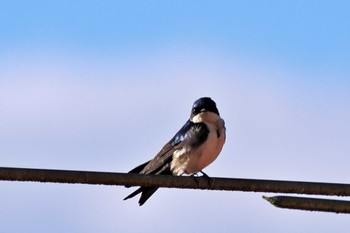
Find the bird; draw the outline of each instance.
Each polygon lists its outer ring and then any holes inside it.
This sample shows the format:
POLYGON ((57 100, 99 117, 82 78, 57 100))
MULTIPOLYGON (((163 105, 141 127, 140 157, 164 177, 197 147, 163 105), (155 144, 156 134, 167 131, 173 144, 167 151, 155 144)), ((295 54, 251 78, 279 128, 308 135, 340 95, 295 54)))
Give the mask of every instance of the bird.
MULTIPOLYGON (((164 145, 154 158, 132 169, 129 173, 149 174, 160 175, 169 175, 180 176, 184 174, 194 175, 199 172, 208 177, 202 170, 214 161, 220 153, 226 140, 226 130, 224 120, 221 118, 215 102, 209 97, 202 97, 195 101, 192 107, 190 117, 170 141, 164 145)), ((145 187, 142 186, 123 199, 126 200, 132 198, 141 193, 141 196, 138 203, 141 207, 160 187, 145 187)))

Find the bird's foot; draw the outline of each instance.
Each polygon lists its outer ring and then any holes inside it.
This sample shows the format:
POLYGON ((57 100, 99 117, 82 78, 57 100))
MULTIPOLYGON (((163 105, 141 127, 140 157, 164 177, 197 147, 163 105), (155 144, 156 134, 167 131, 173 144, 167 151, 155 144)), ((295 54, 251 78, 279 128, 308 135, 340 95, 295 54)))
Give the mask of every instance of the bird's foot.
POLYGON ((199 183, 197 179, 199 177, 197 173, 194 173, 189 176, 193 177, 195 182, 196 182, 197 186, 199 186, 199 183))
POLYGON ((197 173, 194 173, 190 176, 194 177, 194 179, 197 184, 198 187, 200 185, 198 179, 196 179, 202 177, 206 178, 208 183, 209 187, 211 186, 212 180, 207 174, 202 171, 199 171, 202 175, 203 176, 199 176, 197 171, 197 173))
POLYGON ((210 188, 213 180, 211 179, 213 178, 210 178, 207 174, 202 171, 198 171, 201 173, 202 173, 202 177, 204 177, 208 180, 207 181, 210 188))

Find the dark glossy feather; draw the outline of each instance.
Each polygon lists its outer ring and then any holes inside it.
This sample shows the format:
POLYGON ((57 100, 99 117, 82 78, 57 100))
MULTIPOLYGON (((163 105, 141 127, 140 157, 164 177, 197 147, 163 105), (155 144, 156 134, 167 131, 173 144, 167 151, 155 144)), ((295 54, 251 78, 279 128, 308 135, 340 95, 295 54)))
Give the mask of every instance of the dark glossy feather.
MULTIPOLYGON (((170 170, 170 165, 172 160, 172 156, 174 152, 182 147, 184 143, 194 148, 200 145, 207 139, 209 132, 208 127, 203 123, 193 123, 192 121, 188 120, 183 126, 175 135, 161 150, 153 159, 138 166, 131 170, 129 173, 151 174, 160 175, 158 174, 167 175, 172 175, 172 172, 170 170)), ((157 191, 158 187, 145 187, 141 186, 141 187, 126 197, 124 200, 131 198, 135 196, 141 192, 141 196, 139 202, 140 205, 143 205, 149 198, 152 195, 157 191)))

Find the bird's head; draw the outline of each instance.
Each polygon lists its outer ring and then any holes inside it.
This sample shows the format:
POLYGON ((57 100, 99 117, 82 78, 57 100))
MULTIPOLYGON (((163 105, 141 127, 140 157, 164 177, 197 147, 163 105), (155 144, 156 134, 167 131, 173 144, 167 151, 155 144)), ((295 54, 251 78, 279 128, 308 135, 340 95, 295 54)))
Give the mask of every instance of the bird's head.
POLYGON ((190 118, 192 119, 200 114, 204 113, 205 112, 213 113, 219 115, 219 112, 216 106, 216 104, 211 98, 207 97, 203 97, 195 101, 192 107, 191 113, 191 117, 190 118))

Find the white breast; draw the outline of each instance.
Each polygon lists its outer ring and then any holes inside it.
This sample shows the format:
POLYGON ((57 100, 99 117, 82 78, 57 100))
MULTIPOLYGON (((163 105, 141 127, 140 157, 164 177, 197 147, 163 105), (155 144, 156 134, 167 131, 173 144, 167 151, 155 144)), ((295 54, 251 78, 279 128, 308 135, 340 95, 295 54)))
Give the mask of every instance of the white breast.
POLYGON ((208 112, 202 112, 192 119, 194 123, 200 122, 204 122, 209 129, 209 133, 206 141, 199 147, 194 151, 189 148, 183 148, 174 152, 173 156, 173 160, 171 164, 171 169, 174 175, 180 175, 186 173, 191 174, 196 173, 202 170, 207 166, 213 162, 218 156, 222 149, 226 138, 225 131, 224 121, 216 114, 208 112))
POLYGON ((225 130, 224 128, 220 129, 216 129, 218 128, 213 124, 208 124, 208 126, 210 130, 210 132, 207 139, 205 143, 197 149, 195 154, 191 154, 189 158, 186 169, 185 168, 186 173, 191 174, 198 172, 202 170, 210 164, 217 158, 223 147, 225 140, 225 130), (219 138, 218 135, 217 130, 219 130, 219 138))

